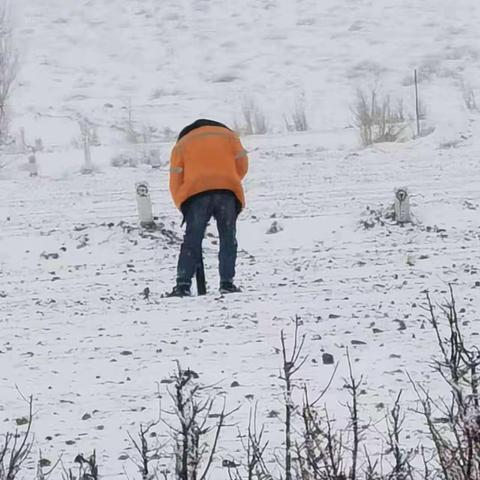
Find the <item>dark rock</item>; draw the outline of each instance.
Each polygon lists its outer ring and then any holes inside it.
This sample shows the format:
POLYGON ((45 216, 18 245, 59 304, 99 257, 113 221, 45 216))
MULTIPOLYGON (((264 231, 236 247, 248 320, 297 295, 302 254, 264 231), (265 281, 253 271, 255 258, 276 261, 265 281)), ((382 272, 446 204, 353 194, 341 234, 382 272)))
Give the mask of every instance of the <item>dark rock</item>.
POLYGON ((22 418, 17 418, 15 421, 17 426, 21 426, 29 424, 29 419, 26 417, 20 417, 22 418))
POLYGON ((331 354, 327 353, 323 353, 322 356, 322 361, 324 365, 329 365, 334 364, 334 356, 331 354))

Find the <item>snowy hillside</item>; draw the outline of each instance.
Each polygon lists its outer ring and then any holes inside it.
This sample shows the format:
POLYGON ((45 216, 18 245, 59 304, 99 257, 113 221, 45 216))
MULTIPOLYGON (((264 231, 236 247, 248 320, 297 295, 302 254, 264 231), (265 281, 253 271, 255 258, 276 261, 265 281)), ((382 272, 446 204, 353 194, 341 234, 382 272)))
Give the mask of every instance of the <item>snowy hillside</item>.
MULTIPOLYGON (((15 0, 17 32, 23 67, 12 99, 14 131, 24 128, 28 142, 41 137, 45 148, 38 153, 39 177, 28 177, 23 156, 10 156, 0 173, 0 433, 15 429, 15 420, 26 412, 23 396, 34 395, 35 449, 53 461, 61 454, 70 465, 77 453, 97 450, 102 473, 114 479, 135 471, 127 434, 158 415, 158 388, 166 402, 165 380, 175 368, 175 360, 199 373, 202 381, 225 393, 229 407, 242 406, 231 421, 245 427, 251 405, 257 400, 262 417, 281 409, 280 330, 292 331, 295 315, 300 317, 309 357, 299 376, 317 393, 325 387, 335 367, 322 364, 322 353, 331 353, 340 364, 327 401, 334 412, 344 416, 345 347, 349 347, 357 374, 365 374, 364 420, 377 421, 402 387, 406 404, 412 407, 415 397, 406 374, 426 382, 434 393, 441 387, 430 379, 428 363, 434 353, 435 336, 424 320, 425 289, 440 303, 453 282, 468 333, 478 340, 480 236, 479 115, 467 109, 462 94, 480 88, 480 44, 477 39, 480 5, 472 1, 449 2, 322 0, 224 2, 219 0, 147 1, 121 0, 15 0), (250 153, 251 167, 246 184, 248 207, 239 220, 238 280, 245 293, 220 298, 216 292, 218 239, 213 225, 204 244, 209 296, 182 300, 162 300, 161 294, 172 287, 182 230, 168 193, 168 157, 177 129, 200 116, 241 123, 242 98, 252 95, 270 122, 269 134, 242 138, 250 153), (419 69, 421 97, 427 112, 426 124, 435 129, 430 135, 408 142, 361 148, 350 110, 357 88, 377 86, 403 101, 408 114, 413 114, 413 68, 419 69), (131 112, 136 130, 154 127, 152 142, 162 158, 162 167, 114 168, 110 161, 120 151, 145 148, 128 144, 123 129, 131 112), (408 186, 416 225, 403 227, 375 221, 376 213, 390 206, 395 186, 408 186), (151 186, 154 212, 163 228, 153 233, 138 230, 134 183, 146 179, 151 186), (91 148, 96 174, 80 175, 84 154, 78 147, 77 112, 98 125, 99 145, 91 148), (305 133, 286 133, 283 118, 303 93, 312 130, 305 133), (279 222, 280 232, 267 234, 273 222, 279 222), (152 293, 148 299, 141 294, 148 285, 152 293)), ((425 432, 420 418, 414 414, 408 416, 407 431, 413 443, 425 432)), ((281 421, 271 417, 266 430, 278 447, 281 421)), ((224 450, 235 451, 236 426, 225 430, 224 450)), ((212 478, 227 478, 219 467, 212 478)))
POLYGON ((19 125, 25 125, 28 134, 37 136, 37 130, 52 141, 71 140, 54 137, 60 133, 34 114, 45 115, 80 111, 95 120, 111 124, 125 115, 121 108, 132 105, 139 122, 176 130, 192 118, 211 116, 230 122, 240 114, 240 98, 252 93, 277 131, 283 127, 283 118, 300 92, 305 91, 313 126, 321 129, 344 128, 351 123, 350 104, 357 88, 378 83, 394 97, 403 97, 407 107, 411 106, 413 68, 420 68, 424 101, 437 127, 443 122, 453 136, 465 123, 460 86, 461 81, 469 88, 479 88, 479 77, 477 29, 480 18, 480 9, 476 2, 460 1, 452 9, 451 2, 384 1, 310 0, 283 1, 249 0, 242 2, 213 0, 155 1, 77 1, 45 0, 41 2, 16 0, 17 30, 24 63, 15 103, 19 125))

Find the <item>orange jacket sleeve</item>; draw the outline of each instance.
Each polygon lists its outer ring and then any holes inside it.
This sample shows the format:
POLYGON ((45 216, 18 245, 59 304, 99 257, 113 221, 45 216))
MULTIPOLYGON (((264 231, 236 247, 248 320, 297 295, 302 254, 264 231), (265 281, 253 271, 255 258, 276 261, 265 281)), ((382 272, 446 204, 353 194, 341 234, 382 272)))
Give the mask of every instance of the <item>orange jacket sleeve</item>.
POLYGON ((248 171, 248 156, 247 152, 242 145, 239 138, 235 135, 234 142, 234 152, 236 163, 237 172, 242 180, 246 175, 248 171))
POLYGON ((184 179, 184 161, 182 155, 181 149, 177 146, 173 148, 170 161, 170 174, 169 185, 172 198, 176 206, 179 207, 179 203, 178 194, 184 179))

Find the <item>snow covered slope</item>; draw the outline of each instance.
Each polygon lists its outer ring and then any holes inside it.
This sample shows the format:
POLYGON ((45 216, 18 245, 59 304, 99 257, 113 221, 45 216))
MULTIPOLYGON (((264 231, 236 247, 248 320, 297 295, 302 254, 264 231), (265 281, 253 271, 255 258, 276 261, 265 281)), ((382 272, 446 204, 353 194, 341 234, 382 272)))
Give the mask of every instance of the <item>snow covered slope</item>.
POLYGON ((463 0, 452 4, 446 0, 425 2, 385 0, 380 3, 372 0, 297 0, 293 1, 247 0, 241 2, 219 0, 145 1, 125 0, 43 0, 39 2, 16 0, 15 5, 23 62, 21 84, 17 90, 15 108, 32 136, 37 128, 46 136, 53 136, 55 132, 45 132, 39 121, 31 125, 32 114, 55 114, 78 111, 109 124, 124 114, 122 107, 133 105, 138 122, 177 129, 194 117, 211 116, 230 122, 240 115, 241 97, 253 94, 276 130, 283 128, 283 118, 300 92, 305 92, 312 124, 315 128, 345 127, 352 122, 349 106, 358 87, 380 85, 395 98, 402 97, 411 114, 413 68, 419 68, 425 105, 438 128, 441 121, 446 122, 448 131, 455 130, 462 121, 461 82, 468 88, 479 88, 479 49, 477 31, 480 14, 478 2, 463 0))
MULTIPOLYGON (((345 395, 342 378, 346 372, 345 347, 350 347, 356 371, 366 375, 365 415, 377 420, 385 414, 377 405, 391 402, 400 388, 406 388, 405 401, 414 401, 406 374, 428 381, 434 339, 421 310, 426 288, 441 302, 453 281, 459 303, 466 308, 467 330, 478 336, 479 290, 480 165, 478 161, 478 117, 464 108, 461 85, 478 78, 480 46, 476 37, 480 8, 476 2, 459 1, 452 12, 451 2, 341 1, 128 1, 18 0, 17 21, 23 53, 21 80, 14 97, 15 129, 24 126, 27 138, 43 137, 46 149, 38 155, 40 177, 28 178, 22 158, 11 160, 0 172, 0 418, 9 430, 27 407, 16 389, 35 396, 36 445, 52 460, 64 450, 67 463, 79 452, 98 451, 102 471, 117 479, 132 462, 118 460, 129 448, 127 432, 157 416, 157 383, 171 374, 177 360, 199 372, 203 381, 226 393, 229 406, 243 405, 235 418, 243 427, 253 398, 262 414, 281 409, 279 330, 293 330, 292 317, 301 316, 309 359, 300 376, 317 392, 325 386, 334 367, 322 365, 322 352, 331 353, 340 363, 340 373, 333 384, 329 401, 335 410, 345 395), (210 295, 201 299, 165 300, 159 296, 172 286, 181 233, 179 214, 173 209, 167 188, 168 166, 155 170, 145 165, 134 169, 110 167, 110 157, 126 143, 117 128, 132 110, 137 124, 175 130, 201 115, 227 121, 240 120, 241 98, 252 92, 272 123, 271 134, 243 139, 251 156, 251 170, 246 184, 249 207, 240 217, 238 279, 245 293, 218 299, 216 266, 217 240, 213 226, 205 243, 210 295), (377 81, 411 105, 411 75, 414 67, 421 69, 421 91, 434 134, 408 143, 360 149, 349 109, 357 87, 377 81), (360 222, 392 202, 395 185, 410 188, 416 225, 403 228, 387 224, 365 229, 360 222), (98 174, 81 176, 82 152, 70 146, 78 128, 68 117, 80 112, 99 124, 101 146, 91 149, 98 174), (161 231, 150 234, 137 230, 134 182, 148 179, 161 231), (300 91, 304 90, 313 129, 310 133, 284 134, 283 119, 300 91), (279 233, 266 234, 274 220, 283 228, 279 233), (147 301, 141 293, 147 285, 153 293, 147 301)), ((407 431, 420 436, 421 422, 413 415, 407 431)), ((274 438, 282 423, 272 418, 267 430, 274 438)), ((172 143, 166 142, 156 145, 165 161, 172 143)), ((225 433, 228 448, 238 432, 233 427, 225 433)))

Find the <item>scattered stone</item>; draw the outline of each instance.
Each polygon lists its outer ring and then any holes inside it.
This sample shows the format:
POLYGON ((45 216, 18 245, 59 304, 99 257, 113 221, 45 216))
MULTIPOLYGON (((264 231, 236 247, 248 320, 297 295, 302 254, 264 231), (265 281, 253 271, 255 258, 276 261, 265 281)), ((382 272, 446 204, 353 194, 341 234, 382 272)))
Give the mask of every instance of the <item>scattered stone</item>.
POLYGON ((406 330, 406 325, 405 321, 399 319, 393 320, 398 323, 398 329, 396 330, 401 331, 406 330))
POLYGON ((120 353, 120 354, 124 356, 128 356, 134 354, 131 351, 125 350, 120 353))
POLYGON ((415 266, 415 257, 412 255, 407 255, 407 257, 406 261, 407 265, 411 266, 415 266))
POLYGON ((381 205, 376 208, 372 208, 367 205, 365 210, 362 214, 362 218, 359 223, 361 227, 365 230, 369 230, 377 226, 383 227, 387 225, 392 225, 395 219, 395 214, 393 204, 391 206, 387 206, 381 205))
POLYGON ((240 386, 239 382, 235 381, 233 381, 230 386, 232 388, 238 387, 240 386))
POLYGON ((434 424, 446 424, 450 423, 450 419, 447 417, 436 417, 438 418, 433 418, 432 420, 434 424))
POLYGON ((280 414, 279 413, 278 411, 272 410, 268 412, 267 417, 270 418, 278 418, 280 414))
POLYGON ((39 460, 39 466, 42 468, 50 467, 52 465, 51 461, 45 458, 43 458, 39 460))
POLYGON ((29 423, 29 419, 26 417, 20 417, 22 418, 17 418, 15 421, 17 426, 21 426, 26 425, 29 423))
POLYGON ((372 330, 374 334, 383 333, 383 330, 382 330, 378 328, 373 328, 373 330, 372 330))
POLYGON ((83 421, 88 420, 92 418, 90 414, 89 413, 85 413, 82 417, 82 419, 83 421))
POLYGON ((331 319, 336 319, 340 318, 340 315, 334 314, 329 314, 328 318, 331 319))
POLYGON ((367 343, 363 341, 359 340, 351 340, 351 344, 354 345, 366 345, 367 343))
POLYGON ((322 361, 324 365, 329 365, 334 364, 334 356, 331 354, 327 353, 323 353, 322 356, 322 361))
POLYGON ((275 220, 266 232, 268 234, 275 234, 280 232, 283 231, 283 227, 275 220))
POLYGON ((49 253, 43 252, 39 255, 43 258, 48 260, 49 259, 57 259, 59 258, 59 254, 57 253, 49 253))

